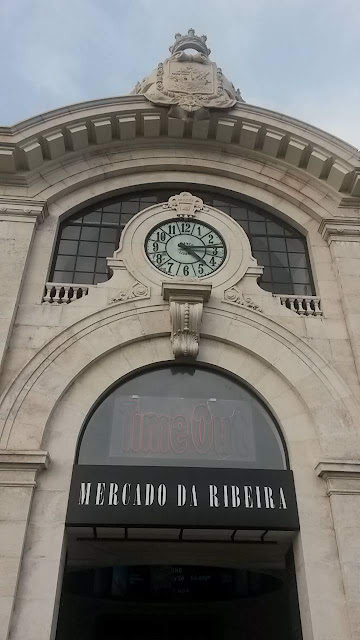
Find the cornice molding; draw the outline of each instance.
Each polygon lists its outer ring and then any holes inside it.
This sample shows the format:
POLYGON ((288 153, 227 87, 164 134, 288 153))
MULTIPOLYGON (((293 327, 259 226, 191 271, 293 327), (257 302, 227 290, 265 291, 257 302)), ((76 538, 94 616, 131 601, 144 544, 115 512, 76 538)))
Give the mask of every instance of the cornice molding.
POLYGON ((50 461, 50 457, 48 452, 39 450, 12 450, 0 449, 0 471, 9 470, 13 471, 18 470, 22 470, 37 471, 48 468, 50 461))
POLYGON ((327 461, 321 461, 316 465, 315 470, 318 476, 325 480, 327 484, 327 495, 360 495, 360 461, 352 460, 329 460, 327 461))
POLYGON ((48 209, 46 201, 39 201, 23 198, 19 198, 0 196, 0 220, 8 220, 35 223, 37 225, 44 221, 48 214, 48 209))
POLYGON ((353 241, 360 242, 360 216, 358 217, 339 217, 328 219, 323 219, 319 226, 319 232, 329 245, 334 241, 353 241))
POLYGON ((263 162, 266 157, 271 164, 278 162, 281 167, 297 169, 342 194, 356 197, 360 196, 360 154, 355 148, 324 132, 302 122, 275 112, 239 102, 234 107, 223 112, 212 111, 208 120, 194 120, 186 122, 170 115, 169 108, 152 106, 141 94, 88 102, 63 108, 37 117, 14 126, 0 128, 0 184, 30 184, 41 172, 50 170, 61 163, 102 150, 128 149, 142 145, 150 145, 156 140, 166 145, 174 145, 178 141, 201 144, 209 143, 239 155, 250 154, 263 162))

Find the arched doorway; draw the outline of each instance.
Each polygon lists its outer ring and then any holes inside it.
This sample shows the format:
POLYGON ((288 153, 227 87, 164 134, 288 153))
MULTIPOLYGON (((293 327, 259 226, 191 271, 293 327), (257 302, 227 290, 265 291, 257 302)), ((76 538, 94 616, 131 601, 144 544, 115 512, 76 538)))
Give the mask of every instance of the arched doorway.
POLYGON ((135 638, 229 638, 234 636, 259 640, 266 638, 301 638, 295 578, 292 560, 291 539, 297 527, 295 497, 289 484, 288 456, 278 425, 269 411, 248 387, 217 369, 181 364, 147 369, 120 381, 103 395, 88 416, 79 439, 68 512, 68 551, 59 614, 57 640, 72 637, 92 639, 128 636, 135 638))

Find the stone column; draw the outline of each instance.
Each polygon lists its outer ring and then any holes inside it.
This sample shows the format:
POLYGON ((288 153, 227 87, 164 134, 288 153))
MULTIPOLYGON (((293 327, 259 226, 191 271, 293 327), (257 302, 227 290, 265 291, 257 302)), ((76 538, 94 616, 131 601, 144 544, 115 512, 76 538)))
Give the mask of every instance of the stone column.
POLYGON ((318 463, 316 470, 319 476, 327 482, 327 493, 330 498, 331 507, 344 587, 347 607, 353 640, 360 640, 360 462, 352 461, 327 461, 318 463))
POLYGON ((7 345, 9 341, 18 303, 27 262, 37 224, 41 222, 47 214, 45 202, 36 202, 19 198, 1 197, 0 202, 0 371, 7 345))
POLYGON ((48 467, 48 454, 41 451, 9 451, 1 450, 0 455, 0 640, 9 640, 11 616, 14 604, 25 538, 37 470, 48 467))
POLYGON ((344 316, 352 349, 359 381, 360 381, 360 216, 351 217, 324 219, 318 229, 329 245, 335 272, 337 277, 344 316))

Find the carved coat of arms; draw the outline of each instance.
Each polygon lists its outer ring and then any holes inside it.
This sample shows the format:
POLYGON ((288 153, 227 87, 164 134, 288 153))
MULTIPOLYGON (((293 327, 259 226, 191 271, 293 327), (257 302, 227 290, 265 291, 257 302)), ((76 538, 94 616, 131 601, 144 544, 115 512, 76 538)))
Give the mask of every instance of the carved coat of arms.
POLYGON ((238 101, 243 101, 240 94, 228 80, 224 77, 221 69, 209 59, 210 50, 206 45, 206 36, 197 37, 191 28, 186 36, 176 34, 175 43, 170 49, 171 57, 159 64, 156 71, 137 85, 134 92, 143 94, 148 100, 158 105, 176 106, 187 114, 203 109, 216 108, 231 108, 238 101), (186 53, 187 49, 195 49, 197 53, 186 53))

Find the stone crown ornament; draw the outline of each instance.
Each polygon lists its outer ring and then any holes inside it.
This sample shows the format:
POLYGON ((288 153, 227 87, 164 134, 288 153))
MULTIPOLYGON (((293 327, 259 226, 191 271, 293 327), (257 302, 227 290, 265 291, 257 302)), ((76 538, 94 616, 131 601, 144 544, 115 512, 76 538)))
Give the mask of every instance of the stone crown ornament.
POLYGON ((179 51, 183 51, 187 49, 193 49, 207 56, 210 56, 211 50, 206 46, 207 36, 204 35, 200 37, 196 35, 194 29, 189 29, 188 34, 183 36, 179 33, 175 34, 175 43, 171 46, 169 48, 170 53, 175 54, 179 51))
POLYGON ((229 109, 235 105, 237 101, 244 102, 240 94, 239 90, 235 90, 234 85, 226 79, 219 67, 209 59, 210 50, 206 44, 206 36, 197 36, 192 28, 187 35, 175 34, 175 42, 170 48, 171 57, 158 65, 157 69, 140 83, 137 84, 133 93, 142 94, 151 102, 158 105, 171 107, 169 115, 185 120, 194 117, 198 119, 206 119, 210 117, 209 109, 229 109), (197 53, 188 53, 189 48, 197 53))

